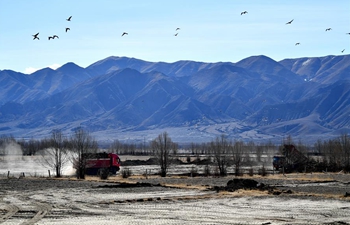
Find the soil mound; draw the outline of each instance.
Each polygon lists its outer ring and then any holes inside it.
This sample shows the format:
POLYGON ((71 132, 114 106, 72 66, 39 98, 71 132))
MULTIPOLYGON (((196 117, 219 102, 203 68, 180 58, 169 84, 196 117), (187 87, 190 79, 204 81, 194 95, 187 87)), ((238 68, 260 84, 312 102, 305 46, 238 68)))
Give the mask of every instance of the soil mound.
POLYGON ((127 160, 122 162, 122 166, 130 166, 147 165, 157 165, 158 163, 156 158, 150 158, 147 160, 127 160))
POLYGON ((261 191, 270 189, 271 188, 263 183, 260 183, 252 179, 244 179, 236 178, 228 181, 226 186, 220 187, 216 186, 213 188, 217 191, 228 191, 233 192, 240 189, 253 190, 261 190, 261 191))

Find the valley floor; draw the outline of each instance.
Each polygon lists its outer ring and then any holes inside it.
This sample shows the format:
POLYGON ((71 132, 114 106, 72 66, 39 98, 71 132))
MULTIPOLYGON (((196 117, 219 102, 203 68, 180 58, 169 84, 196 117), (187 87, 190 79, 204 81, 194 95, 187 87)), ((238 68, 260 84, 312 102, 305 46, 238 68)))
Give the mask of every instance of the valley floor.
POLYGON ((270 175, 266 177, 255 176, 243 178, 253 179, 280 191, 279 195, 259 190, 239 190, 232 192, 223 191, 217 192, 212 188, 216 186, 225 186, 227 182, 236 177, 188 177, 174 176, 163 178, 156 176, 132 176, 126 179, 116 176, 103 181, 96 177, 89 177, 85 180, 80 180, 70 177, 60 179, 38 178, 0 178, 0 224, 49 224, 131 224, 350 224, 350 197, 346 197, 346 193, 350 193, 350 174, 288 174, 284 175, 270 175))

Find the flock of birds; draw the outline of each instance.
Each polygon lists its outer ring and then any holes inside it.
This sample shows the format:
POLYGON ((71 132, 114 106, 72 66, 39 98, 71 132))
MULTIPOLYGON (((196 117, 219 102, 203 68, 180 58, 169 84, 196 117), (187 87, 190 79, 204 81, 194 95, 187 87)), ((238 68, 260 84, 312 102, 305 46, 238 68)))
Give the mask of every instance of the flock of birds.
MULTIPOLYGON (((40 40, 38 36, 39 34, 39 32, 35 34, 31 36, 33 36, 33 40, 38 39, 36 40, 40 40)), ((60 38, 56 35, 52 35, 54 36, 49 36, 48 39, 49 40, 57 38, 59 39, 60 38)), ((179 33, 177 32, 181 29, 180 28, 176 28, 174 36, 178 36, 179 33)), ((286 25, 290 25, 295 20, 293 19, 286 23, 286 25)), ((71 21, 72 17, 73 16, 69 16, 66 20, 69 22, 71 21)), ((121 36, 122 37, 129 34, 127 33, 129 32, 123 32, 121 36)), ((243 15, 248 14, 247 10, 240 13, 243 15)), ((65 32, 67 32, 71 29, 68 27, 67 27, 65 28, 65 32)), ((332 28, 328 28, 324 30, 327 32, 332 30, 332 28)), ((301 44, 302 43, 298 42, 294 44, 296 45, 296 46, 301 44)), ((345 49, 344 49, 340 52, 344 53, 345 49)), ((350 35, 350 33, 347 33, 345 34, 350 35)))
MULTIPOLYGON (((39 32, 33 35, 31 36, 33 36, 33 40, 40 40, 38 36, 39 36, 39 32)), ((57 38, 59 39, 59 36, 55 35, 51 36, 48 36, 48 40, 54 39, 57 38)), ((69 22, 71 21, 72 17, 73 16, 69 16, 66 20, 69 22)), ((128 32, 123 32, 121 36, 124 37, 122 36, 128 35, 128 32)), ((71 29, 68 27, 67 27, 65 28, 65 32, 67 32, 71 29)), ((178 32, 174 34, 174 36, 178 36, 178 32)), ((180 28, 176 28, 176 31, 180 30, 180 28)))
MULTIPOLYGON (((293 19, 289 21, 285 24, 288 25, 293 24, 291 23, 295 20, 293 19)), ((241 15, 247 14, 248 12, 247 11, 243 11, 242 13, 241 11, 241 15)), ((324 30, 327 31, 325 32, 330 31, 332 30, 332 28, 328 28, 324 30)), ((300 45, 300 42, 296 42, 298 43, 295 43, 295 45, 300 45)), ((344 53, 345 49, 344 49, 340 52, 344 53)), ((345 33, 348 35, 350 35, 350 33, 345 33)))
MULTIPOLYGON (((36 40, 40 40, 38 36, 39 36, 39 32, 33 35, 31 36, 33 36, 33 40, 38 39, 36 40)), ((48 39, 49 40, 57 38, 59 39, 59 36, 55 35, 51 36, 49 36, 48 39)), ((66 20, 69 22, 71 21, 72 17, 73 16, 69 16, 66 20)), ((65 32, 67 32, 71 29, 68 27, 67 27, 65 28, 65 32)))

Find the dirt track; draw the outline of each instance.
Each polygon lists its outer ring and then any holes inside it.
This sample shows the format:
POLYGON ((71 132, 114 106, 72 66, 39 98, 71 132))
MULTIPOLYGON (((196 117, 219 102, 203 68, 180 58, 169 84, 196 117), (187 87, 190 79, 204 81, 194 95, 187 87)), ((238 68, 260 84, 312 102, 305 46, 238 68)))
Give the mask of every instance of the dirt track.
POLYGON ((115 177, 103 182, 98 181, 98 178, 91 178, 87 181, 62 180, 39 178, 10 179, 4 178, 0 179, 0 224, 108 224, 116 224, 116 222, 123 224, 350 224, 350 197, 344 197, 345 192, 350 192, 349 175, 339 174, 317 174, 309 175, 297 174, 284 176, 253 177, 252 179, 273 187, 277 190, 290 190, 289 194, 282 191, 279 196, 263 191, 240 190, 233 192, 217 192, 210 189, 215 186, 225 186, 232 177, 217 178, 197 177, 192 178, 184 177, 169 177, 165 178, 155 177, 131 177, 127 179, 115 177), (119 182, 128 183, 123 185, 119 182))

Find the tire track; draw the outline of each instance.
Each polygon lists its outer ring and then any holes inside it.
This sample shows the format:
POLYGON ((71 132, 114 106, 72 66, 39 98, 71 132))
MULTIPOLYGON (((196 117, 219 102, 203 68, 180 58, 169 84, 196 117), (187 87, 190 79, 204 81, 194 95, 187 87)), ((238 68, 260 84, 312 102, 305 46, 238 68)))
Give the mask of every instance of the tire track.
POLYGON ((5 222, 6 221, 14 215, 19 211, 19 208, 17 206, 13 205, 7 205, 5 208, 5 210, 8 212, 0 218, 0 224, 5 222))
POLYGON ((37 213, 30 219, 20 224, 21 225, 33 225, 39 221, 50 211, 51 211, 52 207, 49 205, 45 203, 33 203, 34 207, 35 206, 37 213))
POLYGON ((7 205, 2 206, 2 210, 6 213, 0 216, 0 224, 10 222, 14 224, 27 225, 34 225, 50 212, 52 208, 49 204, 38 202, 33 201, 32 199, 27 196, 11 196, 5 204, 7 205))

